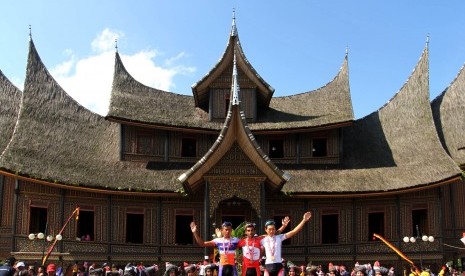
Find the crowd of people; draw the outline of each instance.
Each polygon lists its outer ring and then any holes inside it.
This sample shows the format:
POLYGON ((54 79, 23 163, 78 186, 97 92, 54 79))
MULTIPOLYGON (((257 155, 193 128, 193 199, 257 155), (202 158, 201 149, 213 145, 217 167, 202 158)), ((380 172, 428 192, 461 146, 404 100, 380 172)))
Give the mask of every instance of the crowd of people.
MULTIPOLYGON (((306 212, 298 225, 290 231, 283 233, 289 222, 289 217, 285 217, 282 221, 282 226, 277 230, 275 221, 271 220, 266 221, 264 228, 265 234, 261 236, 256 235, 255 224, 251 223, 244 224, 244 237, 232 237, 232 223, 224 222, 219 229, 216 229, 216 236, 213 240, 205 241, 200 237, 196 223, 192 222, 190 227, 197 244, 204 247, 215 247, 218 254, 213 260, 205 259, 202 263, 190 264, 186 262, 176 265, 168 262, 164 268, 164 276, 238 276, 239 272, 243 276, 396 276, 394 268, 381 266, 377 260, 374 264, 356 264, 348 270, 345 265, 334 265, 330 262, 327 266, 317 265, 297 265, 283 258, 281 250, 283 241, 292 237, 298 233, 311 218, 311 212, 306 212), (241 260, 236 254, 237 250, 242 256, 241 260)), ((129 263, 123 266, 105 263, 101 265, 85 262, 81 263, 77 262, 64 268, 51 263, 46 266, 29 265, 22 261, 12 258, 5 260, 0 269, 0 276, 156 276, 159 272, 159 267, 155 264, 145 267, 143 263, 134 264, 129 263)), ((421 270, 412 265, 409 274, 405 271, 396 275, 411 276, 459 276, 458 270, 444 266, 434 273, 428 268, 421 270)))
MULTIPOLYGON (((51 263, 46 266, 37 266, 33 264, 29 265, 22 261, 11 258, 4 261, 0 268, 0 276, 219 276, 219 265, 214 261, 205 260, 194 264, 186 262, 179 264, 174 264, 167 262, 165 267, 161 269, 155 264, 148 266, 144 266, 143 263, 134 264, 130 263, 122 266, 107 263, 99 264, 86 262, 73 264, 63 268, 51 263)), ((281 272, 283 276, 397 276, 463 276, 465 273, 460 273, 457 269, 445 265, 434 270, 428 267, 421 271, 415 266, 411 266, 409 270, 397 273, 392 266, 388 268, 383 266, 376 260, 373 265, 357 263, 348 270, 345 265, 334 265, 332 262, 327 265, 297 265, 284 259, 282 260, 283 269, 281 272)), ((265 276, 265 258, 261 258, 259 267, 258 276, 265 276)))
MULTIPOLYGON (((393 266, 386 267, 381 265, 379 261, 375 261, 372 266, 372 263, 362 264, 356 263, 348 269, 345 265, 334 265, 332 262, 327 265, 314 265, 310 264, 304 265, 297 265, 284 259, 282 265, 283 265, 282 276, 402 276, 465 276, 465 272, 462 273, 455 268, 451 267, 445 265, 436 269, 426 267, 422 270, 415 266, 411 266, 400 272, 396 272, 393 266)), ((211 263, 206 260, 202 263, 190 264, 186 262, 182 264, 176 265, 170 263, 166 263, 166 268, 164 276, 219 276, 219 266, 216 262, 211 263)), ((265 260, 264 256, 260 261, 258 276, 264 276, 266 271, 265 260)), ((240 267, 240 263, 235 265, 240 267)))
POLYGON ((0 268, 0 276, 156 276, 158 272, 158 265, 154 264, 150 266, 144 266, 143 263, 136 264, 129 263, 123 266, 112 264, 104 263, 100 265, 96 263, 83 262, 83 263, 76 262, 66 267, 62 267, 58 266, 54 263, 50 263, 45 266, 33 264, 28 264, 25 262, 11 257, 4 261, 0 268))

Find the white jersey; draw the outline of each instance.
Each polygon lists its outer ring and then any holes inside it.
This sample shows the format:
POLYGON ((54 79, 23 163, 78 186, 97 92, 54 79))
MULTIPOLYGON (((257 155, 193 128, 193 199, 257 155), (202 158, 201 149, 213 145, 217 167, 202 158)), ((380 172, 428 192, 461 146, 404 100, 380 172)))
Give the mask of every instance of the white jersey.
POLYGON ((282 257, 281 255, 282 241, 288 238, 286 236, 285 234, 281 234, 279 235, 274 235, 273 237, 267 236, 261 240, 261 245, 265 248, 265 252, 266 258, 265 264, 280 263, 282 263, 282 257))

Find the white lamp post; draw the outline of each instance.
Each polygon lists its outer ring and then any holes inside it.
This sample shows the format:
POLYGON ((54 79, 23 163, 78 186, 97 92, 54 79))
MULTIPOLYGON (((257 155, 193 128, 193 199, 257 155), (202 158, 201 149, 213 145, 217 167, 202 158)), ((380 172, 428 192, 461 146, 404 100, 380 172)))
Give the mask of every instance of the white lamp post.
MULTIPOLYGON (((41 232, 40 232, 36 234, 32 233, 31 232, 28 236, 29 240, 33 241, 37 239, 38 240, 43 240, 42 257, 43 259, 45 252, 45 247, 46 243, 44 237, 45 239, 45 234, 41 232)), ((47 224, 46 227, 45 231, 47 231, 47 224)), ((47 241, 49 237, 50 236, 47 236, 47 241)))
POLYGON ((51 242, 55 239, 58 241, 60 241, 63 239, 62 235, 59 234, 55 236, 51 235, 50 234, 45 237, 45 234, 41 232, 37 233, 38 234, 30 233, 28 236, 29 240, 33 241, 36 240, 43 240, 43 244, 42 257, 43 260, 45 253, 46 241, 51 242))
MULTIPOLYGON (((420 234, 418 225, 416 225, 416 229, 417 235, 416 237, 411 237, 405 236, 402 240, 406 243, 414 243, 417 241, 415 240, 421 239, 421 241, 426 242, 434 242, 434 240, 435 240, 433 236, 430 236, 424 235, 420 237, 420 234)), ((422 270, 423 268, 422 259, 422 255, 421 250, 419 250, 420 256, 420 266, 422 270)), ((465 236, 464 239, 465 241, 465 236)))

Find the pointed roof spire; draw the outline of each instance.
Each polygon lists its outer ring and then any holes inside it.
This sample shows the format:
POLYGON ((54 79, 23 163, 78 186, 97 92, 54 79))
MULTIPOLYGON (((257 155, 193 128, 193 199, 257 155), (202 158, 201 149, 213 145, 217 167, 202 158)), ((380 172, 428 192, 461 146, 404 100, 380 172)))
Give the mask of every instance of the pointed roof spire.
POLYGON ((235 20, 236 19, 235 16, 235 9, 233 8, 232 26, 231 33, 231 37, 237 36, 237 30, 235 20))
POLYGON ((115 38, 115 52, 118 53, 118 49, 117 38, 115 38))
POLYGON ((29 26, 29 36, 30 42, 32 39, 32 28, 30 24, 29 26))
POLYGON ((426 47, 430 46, 429 45, 430 39, 430 35, 428 32, 426 40, 426 47))
POLYGON ((237 78, 237 72, 236 59, 236 55, 234 54, 233 66, 232 83, 232 89, 231 87, 232 93, 232 105, 239 105, 239 86, 237 78))

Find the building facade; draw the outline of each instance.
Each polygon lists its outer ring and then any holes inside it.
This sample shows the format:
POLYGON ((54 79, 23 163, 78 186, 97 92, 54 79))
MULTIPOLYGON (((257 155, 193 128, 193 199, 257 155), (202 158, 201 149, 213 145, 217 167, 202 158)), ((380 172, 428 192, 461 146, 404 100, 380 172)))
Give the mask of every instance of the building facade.
POLYGON ((198 222, 204 239, 210 239, 216 225, 228 219, 235 226, 246 220, 262 225, 266 219, 273 218, 279 223, 284 216, 291 216, 290 227, 295 226, 305 211, 312 210, 313 217, 304 230, 284 245, 284 257, 297 264, 326 264, 330 262, 351 266, 357 261, 361 263, 378 260, 386 266, 402 267, 407 264, 396 253, 372 235, 376 233, 386 238, 418 264, 439 265, 451 260, 460 268, 465 259, 459 239, 465 230, 465 182, 461 179, 465 161, 465 74, 462 69, 448 88, 430 103, 429 94, 428 44, 407 81, 388 103, 368 116, 355 120, 351 104, 347 53, 336 76, 324 86, 316 90, 284 97, 273 97, 274 90, 249 63, 242 49, 234 19, 226 48, 221 58, 204 77, 192 86, 193 96, 181 95, 148 87, 135 80, 125 68, 119 53, 115 53, 115 68, 109 114, 105 118, 88 110, 72 99, 48 73, 31 38, 24 91, 19 91, 0 71, 0 153, 0 254, 26 260, 39 260, 51 244, 45 240, 29 239, 30 234, 43 233, 57 235, 63 227, 63 240, 57 242, 50 258, 53 262, 94 261, 124 263, 129 261, 162 262, 199 261, 213 252, 194 245, 189 226, 190 221, 198 222), (435 242, 403 243, 403 236, 432 235, 435 242), (71 221, 64 227, 68 217, 78 206, 80 210, 78 221, 71 221))

